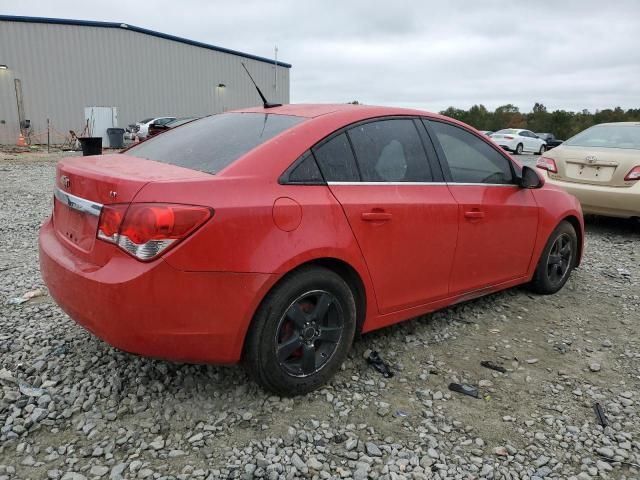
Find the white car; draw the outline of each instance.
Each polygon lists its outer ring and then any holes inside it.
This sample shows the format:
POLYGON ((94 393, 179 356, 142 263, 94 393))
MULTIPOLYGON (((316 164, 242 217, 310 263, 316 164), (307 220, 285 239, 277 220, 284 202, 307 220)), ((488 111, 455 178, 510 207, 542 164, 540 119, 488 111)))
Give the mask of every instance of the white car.
POLYGON ((141 139, 145 139, 148 135, 149 124, 155 123, 161 125, 165 124, 176 119, 176 117, 163 116, 165 117, 158 117, 148 118, 136 123, 135 126, 138 129, 132 134, 136 135, 141 139))
POLYGON ((541 154, 545 152, 546 148, 546 142, 529 130, 521 129, 502 129, 490 135, 490 138, 504 149, 517 154, 521 154, 524 152, 528 152, 536 154, 541 154))

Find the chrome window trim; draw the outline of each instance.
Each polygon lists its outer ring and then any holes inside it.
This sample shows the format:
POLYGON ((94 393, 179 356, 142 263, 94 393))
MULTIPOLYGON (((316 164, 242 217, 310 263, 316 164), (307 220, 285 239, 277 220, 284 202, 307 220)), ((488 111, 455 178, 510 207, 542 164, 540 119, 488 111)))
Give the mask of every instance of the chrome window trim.
POLYGON ((444 182, 374 182, 366 181, 368 182, 350 181, 346 182, 338 181, 330 181, 326 184, 340 186, 338 185, 346 186, 344 185, 353 186, 357 185, 368 186, 401 186, 399 185, 408 186, 433 185, 448 185, 444 182))
POLYGON ((97 217, 100 215, 103 205, 71 194, 63 191, 59 188, 54 188, 54 196, 61 202, 71 208, 80 212, 89 214, 97 217))
POLYGON ((354 182, 329 181, 326 185, 333 186, 331 185, 340 186, 417 186, 424 186, 435 185, 440 186, 444 185, 459 186, 484 186, 507 187, 520 187, 516 184, 504 184, 482 183, 445 182, 354 182))

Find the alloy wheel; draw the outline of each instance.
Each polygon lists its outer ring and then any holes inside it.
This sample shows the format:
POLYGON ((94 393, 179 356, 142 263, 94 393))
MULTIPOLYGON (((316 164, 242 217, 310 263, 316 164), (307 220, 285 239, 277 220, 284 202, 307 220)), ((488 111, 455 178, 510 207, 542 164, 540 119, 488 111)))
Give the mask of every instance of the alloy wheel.
POLYGON ((556 285, 562 281, 567 274, 569 272, 573 255, 571 238, 568 234, 564 233, 558 237, 553 244, 547 260, 547 274, 549 281, 556 285))
POLYGON ((281 317, 276 333, 276 353, 278 364, 289 375, 297 377, 307 377, 316 373, 324 367, 336 351, 342 337, 344 326, 344 312, 340 303, 332 293, 322 290, 314 290, 301 295, 292 303, 281 317))

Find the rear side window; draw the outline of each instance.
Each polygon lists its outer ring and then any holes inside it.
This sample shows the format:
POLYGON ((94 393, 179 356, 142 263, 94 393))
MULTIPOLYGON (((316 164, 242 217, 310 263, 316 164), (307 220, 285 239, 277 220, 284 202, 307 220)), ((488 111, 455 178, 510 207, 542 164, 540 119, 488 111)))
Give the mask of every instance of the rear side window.
POLYGON ((226 113, 197 120, 152 138, 126 151, 127 155, 148 159, 214 174, 218 172, 254 148, 305 120, 303 117, 255 113, 226 113))
POLYGON ((312 151, 318 163, 318 165, 326 181, 359 181, 359 176, 351 147, 345 133, 342 133, 332 138, 318 147, 314 147, 312 151))
POLYGON ((432 180, 432 175, 425 151, 413 120, 409 119, 389 119, 359 125, 349 130, 348 135, 351 140, 362 176, 362 181, 375 182, 427 182, 432 180))
POLYGON ((430 124, 435 133, 444 153, 454 183, 464 183, 509 184, 513 183, 513 175, 509 161, 481 139, 461 128, 446 123, 431 121, 430 124))
POLYGON ((283 183, 290 184, 321 185, 325 183, 321 173, 311 152, 307 151, 300 158, 285 174, 283 179, 283 183))

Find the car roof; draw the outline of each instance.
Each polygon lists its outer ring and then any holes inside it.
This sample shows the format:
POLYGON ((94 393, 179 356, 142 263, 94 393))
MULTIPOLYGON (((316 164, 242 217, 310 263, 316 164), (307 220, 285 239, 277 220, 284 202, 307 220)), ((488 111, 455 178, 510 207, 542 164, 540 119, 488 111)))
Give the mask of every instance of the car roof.
POLYGON ((262 107, 247 108, 236 110, 233 112, 258 113, 262 113, 297 116, 308 118, 315 118, 321 116, 330 115, 339 116, 343 115, 351 117, 355 115, 364 118, 383 116, 403 115, 426 116, 445 119, 456 122, 455 120, 434 113, 421 110, 405 108, 366 105, 342 104, 288 104, 280 106, 266 109, 262 107))
POLYGON ((282 172, 298 157, 315 144, 338 130, 359 122, 388 117, 420 117, 435 120, 441 120, 460 127, 488 141, 486 136, 469 126, 455 119, 438 114, 421 110, 407 108, 353 104, 288 104, 272 108, 252 107, 239 109, 227 112, 233 114, 243 113, 285 115, 301 117, 306 119, 255 148, 222 170, 220 175, 254 175, 274 169, 278 169, 282 172), (263 155, 273 156, 274 162, 255 161, 256 158, 263 158, 263 155), (286 142, 279 141, 286 137, 286 142))
POLYGON ((625 122, 611 122, 603 123, 595 125, 593 126, 640 126, 640 122, 636 121, 629 121, 625 122))

